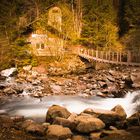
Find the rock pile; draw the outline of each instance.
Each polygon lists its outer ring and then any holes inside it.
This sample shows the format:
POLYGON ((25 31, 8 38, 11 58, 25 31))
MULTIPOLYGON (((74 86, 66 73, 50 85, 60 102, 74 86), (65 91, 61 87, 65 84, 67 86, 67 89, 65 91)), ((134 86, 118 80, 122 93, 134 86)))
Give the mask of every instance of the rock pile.
POLYGON ((29 95, 35 97, 40 97, 45 96, 49 93, 51 93, 51 90, 49 84, 46 84, 49 82, 48 77, 46 74, 41 74, 36 71, 34 71, 30 65, 28 66, 23 67, 22 71, 18 72, 15 69, 15 68, 5 70, 1 72, 1 77, 5 77, 0 82, 0 93, 3 93, 5 95, 9 95, 7 96, 13 95, 20 96, 29 95), (47 91, 43 92, 44 88, 47 91), (13 73, 17 72, 16 73, 16 74, 13 73), (49 86, 46 86, 47 85, 49 86))
POLYGON ((140 69, 137 68, 133 69, 129 68, 125 69, 121 68, 121 69, 117 68, 106 70, 101 70, 89 72, 87 72, 83 74, 73 75, 49 76, 48 73, 45 73, 45 70, 34 68, 33 69, 31 66, 27 66, 22 68, 24 69, 15 76, 14 74, 10 73, 10 77, 5 77, 3 72, 2 71, 2 76, 0 76, 0 93, 2 93, 10 95, 14 94, 15 95, 26 95, 28 94, 34 97, 39 97, 53 95, 77 95, 85 97, 91 96, 112 97, 122 97, 129 91, 137 90, 140 89, 140 85, 139 81, 140 77, 139 78, 140 73, 140 69), (41 73, 38 72, 41 71, 41 73))
POLYGON ((84 97, 91 96, 96 96, 96 95, 104 97, 122 97, 129 91, 131 91, 139 89, 139 77, 140 69, 134 69, 128 68, 123 69, 115 68, 116 69, 105 70, 91 71, 93 72, 77 75, 69 75, 62 77, 48 77, 50 78, 50 82, 53 93, 53 94, 60 95, 73 95, 77 94, 84 97))
POLYGON ((138 113, 137 113, 126 119, 126 114, 123 108, 119 105, 113 108, 111 111, 103 110, 87 109, 80 113, 81 114, 76 114, 70 113, 66 108, 56 105, 54 105, 49 108, 47 113, 46 116, 46 122, 42 123, 43 124, 39 123, 32 121, 34 120, 27 120, 23 117, 21 116, 9 117, 4 115, 0 115, 0 129, 5 128, 7 128, 0 132, 0 138, 4 138, 4 132, 8 130, 12 130, 12 136, 14 135, 15 140, 17 140, 18 135, 24 135, 25 136, 20 139, 24 140, 24 137, 25 137, 31 140, 35 139, 35 138, 39 140, 97 140, 110 136, 115 136, 116 138, 116 135, 126 137, 133 135, 126 130, 132 126, 140 126, 139 122, 140 114, 138 113), (121 126, 118 124, 122 124, 121 126))

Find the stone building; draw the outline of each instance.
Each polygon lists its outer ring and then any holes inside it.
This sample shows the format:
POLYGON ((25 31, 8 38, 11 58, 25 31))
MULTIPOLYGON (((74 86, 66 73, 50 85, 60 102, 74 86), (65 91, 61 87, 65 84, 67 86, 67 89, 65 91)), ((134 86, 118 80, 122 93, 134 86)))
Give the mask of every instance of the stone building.
MULTIPOLYGON (((39 31, 34 32, 31 36, 29 40, 30 40, 33 53, 37 56, 52 56, 61 55, 63 52, 63 39, 59 37, 54 35, 49 31, 47 31, 44 33, 38 30, 39 31)), ((62 16, 61 9, 58 7, 54 7, 50 9, 48 13, 48 23, 45 23, 49 26, 50 26, 56 30, 61 33, 62 27, 62 16)))
POLYGON ((61 32, 62 30, 62 13, 60 8, 58 7, 54 7, 50 9, 48 15, 48 25, 52 26, 53 27, 59 31, 61 32))

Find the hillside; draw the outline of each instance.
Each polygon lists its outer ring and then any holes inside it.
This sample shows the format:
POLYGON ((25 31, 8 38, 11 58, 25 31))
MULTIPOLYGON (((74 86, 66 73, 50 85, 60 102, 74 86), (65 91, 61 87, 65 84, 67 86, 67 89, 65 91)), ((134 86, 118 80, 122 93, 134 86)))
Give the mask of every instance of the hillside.
POLYGON ((38 30, 46 34, 51 33, 53 37, 59 37, 64 40, 64 49, 76 45, 81 45, 99 50, 134 50, 139 51, 139 38, 140 34, 139 30, 140 12, 140 1, 136 0, 86 0, 88 1, 80 0, 46 0, 48 1, 40 0, 33 0, 29 1, 25 0, 11 0, 10 2, 7 0, 2 0, 0 6, 0 31, 2 35, 0 40, 1 48, 1 59, 0 63, 1 65, 1 69, 5 69, 14 65, 20 67, 28 64, 37 65, 37 58, 33 55, 29 53, 30 47, 28 40, 30 35, 38 30), (55 24, 47 25, 49 18, 49 12, 52 7, 59 7, 62 13, 61 30, 57 30, 55 24), (9 60, 16 60, 15 62, 9 60), (8 44, 12 44, 12 46, 8 44))

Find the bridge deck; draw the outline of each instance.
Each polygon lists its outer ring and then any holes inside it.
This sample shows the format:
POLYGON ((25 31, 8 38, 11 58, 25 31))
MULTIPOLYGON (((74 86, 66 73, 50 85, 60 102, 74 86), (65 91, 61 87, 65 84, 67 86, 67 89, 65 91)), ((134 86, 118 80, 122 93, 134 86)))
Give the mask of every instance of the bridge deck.
POLYGON ((98 51, 91 49, 81 48, 83 49, 79 48, 81 49, 78 49, 78 54, 79 56, 84 58, 87 59, 102 63, 106 63, 120 65, 135 66, 140 66, 140 54, 137 54, 137 56, 135 55, 133 55, 133 53, 129 51, 130 52, 121 53, 123 52, 108 52, 98 51))

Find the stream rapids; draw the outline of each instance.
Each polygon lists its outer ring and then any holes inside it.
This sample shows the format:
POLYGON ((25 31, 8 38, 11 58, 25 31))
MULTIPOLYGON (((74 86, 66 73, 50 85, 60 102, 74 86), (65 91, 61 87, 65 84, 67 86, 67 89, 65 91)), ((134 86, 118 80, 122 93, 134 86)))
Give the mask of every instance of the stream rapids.
POLYGON ((56 105, 64 106, 65 107, 71 112, 75 113, 79 113, 88 108, 95 109, 100 109, 111 110, 114 106, 118 105, 118 104, 122 106, 126 112, 128 117, 135 113, 139 109, 140 105, 140 91, 136 91, 138 92, 129 93, 128 92, 124 98, 107 98, 95 97, 97 96, 85 98, 78 96, 51 96, 40 98, 35 98, 28 96, 20 97, 16 97, 10 98, 0 103, 0 112, 4 112, 9 114, 11 116, 16 116, 14 115, 23 116, 26 118, 34 119, 35 120, 39 122, 41 122, 45 121, 45 119, 46 113, 49 107, 55 104, 56 105))
MULTIPOLYGON (((17 70, 14 68, 10 68, 12 69, 8 69, 1 72, 1 75, 6 77, 6 79, 3 84, 6 85, 15 85, 23 88, 24 89, 22 95, 25 93, 26 96, 16 96, 8 97, 5 99, 1 99, 0 106, 0 114, 6 113, 10 115, 11 116, 15 116, 15 115, 19 116, 23 116, 26 118, 34 119, 34 120, 43 122, 45 119, 46 114, 49 107, 55 104, 55 105, 59 105, 65 107, 72 113, 80 113, 84 110, 88 108, 95 109, 99 109, 110 110, 116 106, 117 105, 121 105, 124 109, 127 115, 127 117, 129 117, 136 112, 140 110, 140 91, 130 92, 129 92, 122 98, 103 98, 96 96, 89 96, 85 98, 86 97, 76 95, 72 96, 68 95, 66 96, 62 95, 56 96, 45 96, 41 98, 35 98, 27 94, 26 88, 29 88, 31 85, 31 89, 35 89, 35 86, 32 85, 28 83, 17 85, 17 84, 14 77, 10 77, 11 74, 17 70)), ((37 86, 36 89, 37 93, 40 87, 37 86)), ((34 91, 35 90, 31 91, 34 92, 34 91)))

